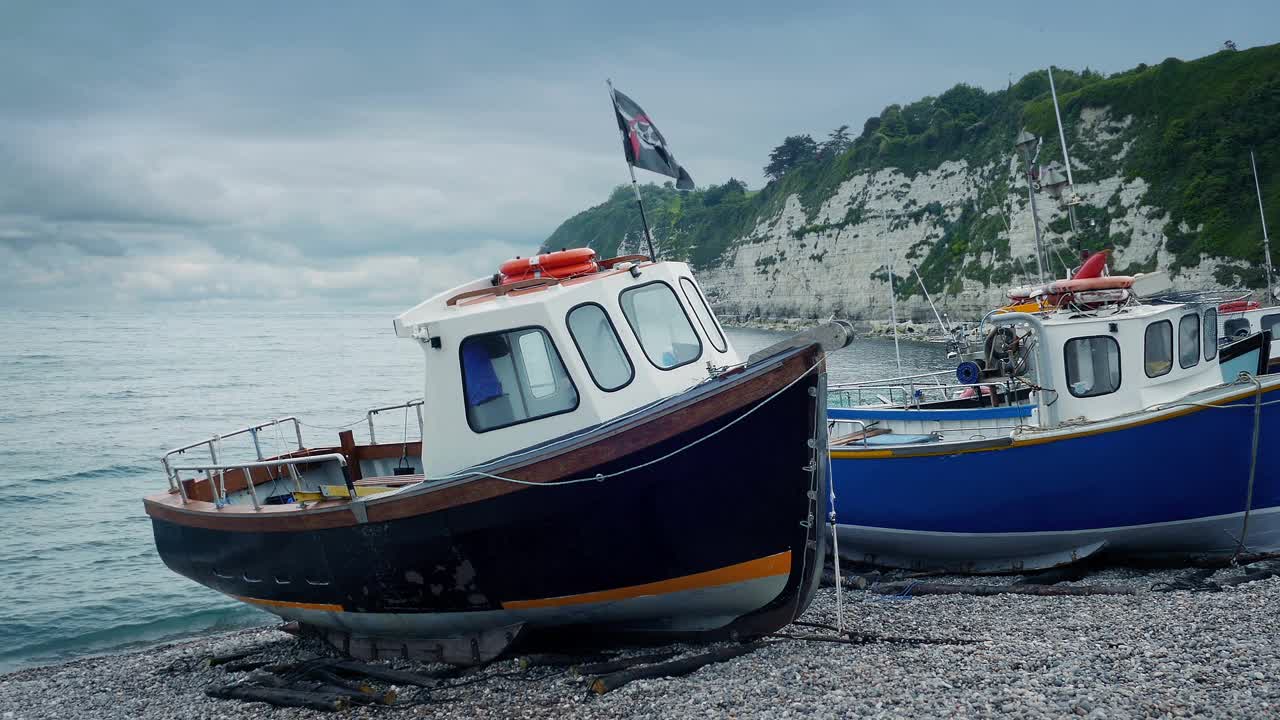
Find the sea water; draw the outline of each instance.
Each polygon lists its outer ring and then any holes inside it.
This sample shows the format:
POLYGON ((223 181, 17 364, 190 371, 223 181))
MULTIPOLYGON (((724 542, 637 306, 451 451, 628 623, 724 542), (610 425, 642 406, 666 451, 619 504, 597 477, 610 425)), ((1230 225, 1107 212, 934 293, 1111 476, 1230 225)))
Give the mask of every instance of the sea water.
MULTIPOLYGON (((360 441, 368 438, 365 410, 423 396, 421 351, 414 343, 395 337, 390 323, 396 309, 347 312, 152 311, 28 313, 0 310, 0 629, 0 671, 193 635, 273 622, 274 618, 170 572, 158 558, 141 498, 168 488, 159 458, 171 448, 273 418, 297 415, 307 446, 337 444, 338 429, 350 427, 360 441)), ((831 381, 897 375, 892 341, 862 340, 830 358, 831 381)), ((375 425, 379 443, 418 437, 416 416, 401 410, 378 414, 375 425)), ((946 366, 941 347, 903 343, 903 367, 909 371, 946 366)), ((292 424, 263 431, 257 438, 264 456, 291 450, 297 441, 292 424)), ((743 356, 786 335, 758 330, 729 330, 743 356)), ((245 435, 224 442, 224 459, 253 459, 252 437, 245 435)), ((203 448, 190 452, 204 461, 203 448)))

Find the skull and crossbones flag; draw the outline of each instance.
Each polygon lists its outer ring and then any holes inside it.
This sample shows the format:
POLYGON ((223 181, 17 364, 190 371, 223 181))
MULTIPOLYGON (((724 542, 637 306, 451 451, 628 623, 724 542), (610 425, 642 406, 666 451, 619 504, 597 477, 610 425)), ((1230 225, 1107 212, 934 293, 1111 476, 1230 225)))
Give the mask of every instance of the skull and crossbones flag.
POLYGON ((612 93, 616 117, 623 139, 624 152, 627 160, 633 166, 671 177, 676 179, 676 188, 682 190, 694 190, 694 184, 690 176, 678 163, 668 148, 665 139, 642 108, 624 94, 615 90, 612 93))

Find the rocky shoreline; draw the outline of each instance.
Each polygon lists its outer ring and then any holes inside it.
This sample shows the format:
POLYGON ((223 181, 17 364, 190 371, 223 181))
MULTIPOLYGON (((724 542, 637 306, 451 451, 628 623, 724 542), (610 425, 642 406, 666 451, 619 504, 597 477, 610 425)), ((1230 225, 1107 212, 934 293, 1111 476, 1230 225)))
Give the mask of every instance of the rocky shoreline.
MULTIPOLYGON (((246 677, 232 665, 209 666, 206 658, 248 651, 264 662, 296 662, 321 653, 320 648, 273 628, 250 629, 164 645, 138 652, 89 658, 0 675, 0 719, 123 718, 502 717, 540 718, 823 717, 1182 717, 1260 717, 1280 714, 1280 648, 1274 641, 1280 626, 1280 577, 1242 583, 1241 569, 1199 571, 1114 568, 1057 586, 1088 585, 1130 589, 1132 594, 1045 597, 1030 595, 878 595, 849 582, 843 593, 846 626, 871 637, 840 642, 774 638, 750 654, 704 667, 684 677, 639 680, 599 697, 565 668, 521 667, 510 659, 427 688, 397 687, 395 704, 354 707, 334 713, 206 697, 205 689, 246 677), (1173 592, 1152 591, 1172 581, 1173 592)), ((802 620, 824 624, 836 623, 835 588, 824 587, 802 620)), ((928 583, 1008 585, 1018 578, 939 578, 928 583)), ((783 631, 796 637, 831 633, 798 624, 783 631)), ((705 648, 674 646, 681 656, 705 652, 705 648)), ((429 671, 429 667, 392 663, 404 670, 429 671)))

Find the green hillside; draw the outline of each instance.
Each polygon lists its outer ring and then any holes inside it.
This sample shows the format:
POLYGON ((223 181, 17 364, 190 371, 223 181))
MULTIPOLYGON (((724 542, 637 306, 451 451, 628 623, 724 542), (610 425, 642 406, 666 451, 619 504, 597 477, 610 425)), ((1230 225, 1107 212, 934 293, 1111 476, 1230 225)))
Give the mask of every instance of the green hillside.
MULTIPOLYGON (((1200 263, 1201 253, 1231 261, 1218 270, 1218 282, 1255 287, 1263 285, 1261 231, 1249 162, 1250 147, 1257 153, 1268 218, 1280 228, 1280 44, 1242 51, 1224 51, 1190 62, 1173 59, 1111 75, 1054 71, 1066 127, 1077 128, 1084 108, 1108 108, 1112 117, 1134 116, 1123 134, 1095 148, 1071 141, 1077 183, 1113 176, 1144 179, 1150 187, 1142 203, 1168 212, 1166 249, 1175 257, 1173 271, 1200 263)), ((840 222, 821 226, 813 223, 820 204, 854 174, 892 167, 910 176, 950 160, 966 159, 971 167, 1009 161, 1014 138, 1023 126, 1045 139, 1041 160, 1061 157, 1046 72, 1031 72, 1006 89, 990 93, 964 84, 904 106, 893 105, 863 123, 861 132, 851 143, 828 142, 756 193, 735 180, 685 193, 652 183, 642 188, 652 227, 667 256, 687 260, 699 269, 717 266, 733 244, 748 242, 757 223, 776 214, 791 193, 799 196, 810 222, 793 233, 798 249, 790 258, 805 257, 803 235, 859 223, 860 208, 854 205, 840 222)), ((1006 173, 981 188, 979 203, 945 224, 943 236, 921 243, 910 252, 930 286, 948 288, 960 274, 987 283, 1005 283, 1014 273, 1007 240, 1001 241, 1002 220, 984 209, 1007 204, 1010 193, 1006 173), (987 266, 965 261, 983 250, 994 253, 987 266)), ((568 219, 546 241, 545 248, 591 246, 606 256, 616 251, 624 236, 639 237, 641 228, 630 187, 617 187, 606 202, 568 219)), ((1111 207, 1080 206, 1083 244, 1090 249, 1128 245, 1129 237, 1110 229, 1111 207)), ((920 213, 938 212, 927 206, 907 210, 920 213)))

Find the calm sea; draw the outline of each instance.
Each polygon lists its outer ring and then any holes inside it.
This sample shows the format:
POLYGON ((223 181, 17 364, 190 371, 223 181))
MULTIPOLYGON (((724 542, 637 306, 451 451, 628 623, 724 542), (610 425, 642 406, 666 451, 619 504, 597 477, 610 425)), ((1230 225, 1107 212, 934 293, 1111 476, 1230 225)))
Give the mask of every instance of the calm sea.
MULTIPOLYGON (((252 312, 34 313, 0 311, 0 624, 6 641, 0 645, 0 671, 185 636, 271 622, 273 617, 238 603, 168 571, 157 557, 140 497, 166 487, 159 459, 167 449, 274 417, 298 415, 307 445, 336 443, 336 429, 351 425, 359 438, 367 437, 364 410, 422 396, 421 351, 412 343, 393 336, 390 311, 261 314, 252 312)), ((870 378, 896 374, 892 341, 861 340, 831 359, 833 380, 870 378)), ((943 367, 940 347, 902 344, 903 364, 908 369, 943 367)), ((408 433, 416 437, 416 420, 394 412, 378 416, 377 431, 380 442, 408 433)), ((730 333, 743 355, 779 339, 780 333, 736 329, 730 333)), ((291 443, 292 429, 259 437, 265 454, 276 454, 291 443)), ((254 451, 243 435, 237 444, 227 440, 226 455, 248 459, 254 451)))

